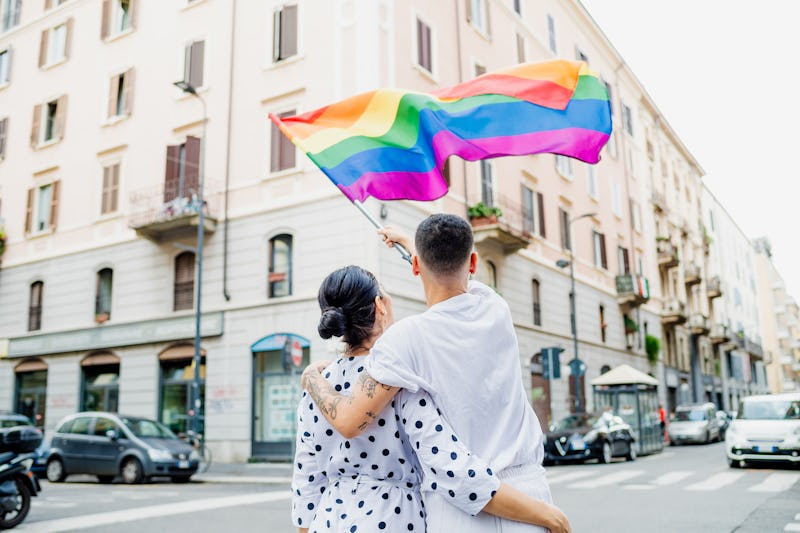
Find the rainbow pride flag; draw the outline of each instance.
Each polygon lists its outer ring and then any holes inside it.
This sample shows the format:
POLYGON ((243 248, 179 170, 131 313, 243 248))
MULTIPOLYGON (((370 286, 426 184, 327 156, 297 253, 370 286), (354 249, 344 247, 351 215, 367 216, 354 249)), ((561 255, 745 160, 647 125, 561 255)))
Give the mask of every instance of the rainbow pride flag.
POLYGON ((361 94, 311 112, 282 119, 270 113, 271 119, 330 179, 352 201, 363 201, 370 196, 384 200, 405 199, 427 201, 436 199, 447 193, 448 187, 441 173, 445 161, 451 154, 472 161, 503 156, 550 153, 572 157, 593 164, 599 161, 599 152, 608 140, 611 129, 611 114, 607 91, 597 76, 590 72, 585 63, 555 60, 520 65, 501 71, 485 74, 467 82, 429 94, 398 89, 381 89, 361 94))

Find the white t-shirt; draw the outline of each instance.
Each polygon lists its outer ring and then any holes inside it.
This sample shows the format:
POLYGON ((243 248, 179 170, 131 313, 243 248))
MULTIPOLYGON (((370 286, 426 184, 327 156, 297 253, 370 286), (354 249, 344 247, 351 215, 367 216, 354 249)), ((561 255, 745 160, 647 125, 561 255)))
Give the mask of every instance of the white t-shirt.
POLYGON ((498 471, 508 467, 529 464, 541 464, 543 457, 543 436, 538 420, 527 399, 522 382, 518 344, 509 308, 505 301, 486 285, 472 281, 469 285, 469 292, 436 304, 423 313, 400 320, 386 331, 375 344, 365 362, 366 370, 378 382, 415 392, 421 388, 430 394, 446 419, 469 449, 498 471))

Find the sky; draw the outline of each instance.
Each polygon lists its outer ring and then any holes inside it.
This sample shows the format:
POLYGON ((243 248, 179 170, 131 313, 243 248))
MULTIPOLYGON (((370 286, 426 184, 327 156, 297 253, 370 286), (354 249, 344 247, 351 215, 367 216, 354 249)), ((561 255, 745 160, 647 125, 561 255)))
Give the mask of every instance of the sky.
POLYGON ((584 5, 650 95, 666 119, 705 171, 703 180, 748 237, 767 236, 772 244, 773 262, 784 279, 790 294, 800 300, 800 165, 797 160, 800 147, 800 0, 580 0, 584 5))

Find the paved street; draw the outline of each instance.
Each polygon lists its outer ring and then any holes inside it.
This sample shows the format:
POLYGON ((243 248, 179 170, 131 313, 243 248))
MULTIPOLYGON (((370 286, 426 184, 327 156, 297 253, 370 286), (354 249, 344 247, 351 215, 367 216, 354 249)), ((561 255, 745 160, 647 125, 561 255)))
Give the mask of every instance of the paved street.
MULTIPOLYGON (((705 446, 689 446, 666 449, 662 454, 640 458, 633 463, 617 461, 610 465, 588 464, 550 467, 548 473, 555 499, 571 518, 575 532, 640 532, 655 533, 668 531, 757 533, 800 530, 800 471, 795 469, 752 468, 737 471, 726 466, 721 443, 705 446)), ((35 504, 28 521, 16 531, 37 533, 76 531, 125 533, 144 530, 210 532, 224 531, 286 533, 297 531, 289 525, 288 465, 238 465, 227 467, 220 466, 191 484, 154 483, 140 486, 100 485, 87 476, 59 484, 44 483, 44 492, 35 504)))

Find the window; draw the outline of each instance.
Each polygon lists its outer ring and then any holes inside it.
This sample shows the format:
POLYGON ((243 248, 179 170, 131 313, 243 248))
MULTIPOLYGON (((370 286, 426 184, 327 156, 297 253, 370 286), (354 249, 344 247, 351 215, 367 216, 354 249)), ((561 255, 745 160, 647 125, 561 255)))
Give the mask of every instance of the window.
MULTIPOLYGON (((168 359, 161 360, 161 400, 159 421, 176 433, 182 433, 190 428, 191 415, 188 414, 193 411, 193 389, 195 369, 194 359, 190 357, 176 360, 168 359)), ((199 413, 200 433, 204 433, 204 413, 206 366, 205 357, 201 357, 201 363, 199 371, 200 379, 200 386, 199 395, 201 403, 199 413)), ((188 348, 193 350, 193 346, 188 348)))
POLYGON ((0 7, 0 16, 2 16, 2 31, 4 32, 18 25, 20 16, 21 6, 21 0, 2 0, 0 7))
POLYGON ((43 30, 41 34, 40 42, 39 67, 43 67, 54 64, 69 58, 73 19, 71 18, 64 23, 49 29, 43 30))
POLYGON ((612 130, 609 135, 609 139, 606 146, 609 154, 612 158, 616 159, 618 155, 616 140, 616 136, 615 132, 612 126, 612 130))
POLYGON ((97 273, 96 286, 95 320, 99 322, 103 322, 110 319, 112 298, 112 285, 113 271, 109 268, 104 268, 97 273))
MULTIPOLYGON (((119 386, 119 363, 117 357, 107 353, 90 355, 81 363, 83 392, 81 400, 81 411, 95 411, 118 412, 119 386)), ((95 425, 95 434, 105 437, 105 432, 110 429, 116 429, 115 425, 109 419, 97 418, 95 425)))
POLYGON ((642 229, 641 224, 641 208, 638 202, 631 200, 632 210, 632 216, 633 220, 632 221, 634 230, 640 233, 642 229))
POLYGON ((598 194, 597 179, 595 169, 593 165, 587 165, 587 183, 589 195, 596 200, 598 198, 598 194))
POLYGON ((556 38, 555 25, 554 18, 549 13, 547 17, 548 33, 548 42, 550 51, 554 54, 557 54, 556 38))
POLYGON ((628 134, 632 136, 633 134, 632 113, 630 108, 626 105, 622 103, 622 120, 625 130, 628 134))
POLYGON ((118 207, 119 179, 120 165, 121 164, 117 163, 103 168, 103 177, 101 203, 101 215, 112 213, 117 211, 118 207))
POLYGON ((535 233, 536 210, 535 207, 535 192, 524 185, 522 185, 521 190, 523 214, 523 229, 525 233, 530 234, 535 233))
POLYGON ((474 76, 477 77, 482 75, 487 72, 486 71, 486 67, 483 65, 475 62, 474 67, 474 76))
POLYGON ((418 17, 416 21, 416 32, 417 54, 417 65, 429 73, 433 73, 432 55, 432 32, 431 27, 424 22, 418 17))
POLYGON ((183 80, 196 89, 204 86, 204 41, 195 41, 185 46, 184 57, 184 69, 183 80))
POLYGON ((133 97, 134 69, 132 68, 128 70, 112 77, 109 84, 108 117, 113 117, 126 116, 131 114, 133 97))
POLYGON ((136 0, 106 0, 103 2, 102 15, 101 38, 105 39, 111 35, 117 35, 134 28, 134 16, 136 4, 136 0))
POLYGON ((0 50, 0 85, 4 85, 10 81, 10 65, 11 63, 12 51, 10 47, 4 50, 0 50))
POLYGON ((533 321, 534 325, 540 326, 542 325, 541 316, 541 303, 540 286, 540 282, 534 279, 532 282, 533 310, 533 321))
POLYGON ((561 232, 561 244, 562 248, 567 250, 571 250, 571 243, 570 226, 569 215, 566 211, 559 207, 560 234, 561 232))
POLYGON ((607 261, 606 252, 605 235, 596 231, 593 231, 594 255, 594 262, 596 267, 600 268, 607 269, 607 261))
POLYGON ((288 296, 292 294, 292 236, 287 234, 283 234, 274 237, 270 240, 269 275, 268 273, 269 293, 269 297, 277 297, 288 296))
POLYGON ((443 162, 442 171, 441 169, 442 176, 449 189, 451 183, 451 173, 449 161, 449 157, 443 162))
POLYGON ((491 261, 486 260, 485 264, 486 268, 486 282, 488 285, 496 290, 498 285, 497 284, 497 269, 495 264, 491 261))
POLYGON ((619 274, 629 274, 630 272, 629 254, 627 248, 618 245, 618 269, 619 274))
POLYGON ((278 62, 297 55, 298 51, 298 5, 285 5, 274 11, 273 17, 273 62, 278 62))
POLYGON ((200 138, 188 136, 183 144, 168 146, 164 189, 164 203, 171 203, 173 207, 172 214, 181 215, 187 207, 186 202, 180 199, 191 198, 197 194, 199 186, 199 172, 200 138))
POLYGON ((579 48, 576 46, 575 50, 576 54, 576 58, 578 61, 582 61, 588 64, 589 62, 588 58, 584 52, 579 48))
POLYGON ((526 60, 526 54, 525 49, 526 45, 524 37, 520 34, 516 34, 516 39, 517 59, 518 63, 524 63, 526 60))
POLYGON ((557 155, 555 156, 556 164, 556 168, 558 173, 563 177, 569 180, 573 180, 573 163, 571 158, 565 156, 557 155))
POLYGON ((191 252, 184 252, 175 257, 174 290, 174 311, 192 309, 193 305, 194 289, 194 276, 195 254, 191 252))
POLYGON ((46 420, 47 380, 48 372, 46 363, 39 359, 27 359, 15 368, 16 379, 16 386, 15 403, 17 412, 26 416, 38 427, 43 428, 46 420))
POLYGON ((513 4, 514 10, 517 14, 521 14, 521 9, 522 0, 513 0, 513 4))
POLYGON ((542 193, 537 193, 538 220, 539 225, 538 228, 538 232, 541 237, 546 238, 545 223, 544 202, 542 193))
MULTIPOLYGON (((294 168, 296 165, 296 150, 294 145, 280 130, 274 123, 271 123, 271 133, 270 144, 271 150, 270 169, 272 173, 294 168)), ((281 118, 289 116, 293 116, 297 111, 291 110, 277 115, 281 118)))
POLYGON ((28 190, 28 194, 25 225, 25 232, 28 234, 34 234, 49 231, 55 231, 58 212, 59 188, 60 182, 55 180, 54 182, 34 188, 28 190))
POLYGON ((605 343, 606 341, 606 331, 607 325, 605 321, 605 313, 604 306, 600 305, 599 308, 599 317, 600 327, 601 341, 605 343))
POLYGON ((5 158, 6 146, 6 141, 8 133, 8 118, 2 118, 0 121, 0 161, 5 158))
POLYGON ((58 141, 63 138, 65 125, 67 106, 67 96, 63 95, 44 104, 35 105, 34 108, 30 142, 32 147, 36 148, 45 143, 58 141))
POLYGON ((611 179, 611 190, 612 208, 612 212, 618 217, 622 217, 622 212, 620 194, 619 187, 615 179, 611 179))
POLYGON ((492 166, 488 160, 480 160, 481 180, 481 201, 487 206, 493 206, 495 201, 494 194, 494 188, 492 166))
POLYGON ((602 80, 602 82, 606 90, 612 114, 613 114, 614 110, 612 86, 611 85, 608 81, 604 80, 602 80))
POLYGON ((486 0, 467 0, 467 16, 468 20, 473 27, 485 36, 489 36, 488 8, 486 0))
POLYGON ((29 304, 29 310, 28 331, 36 331, 41 329, 42 321, 41 322, 42 314, 43 288, 43 282, 37 281, 30 285, 29 304))

